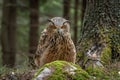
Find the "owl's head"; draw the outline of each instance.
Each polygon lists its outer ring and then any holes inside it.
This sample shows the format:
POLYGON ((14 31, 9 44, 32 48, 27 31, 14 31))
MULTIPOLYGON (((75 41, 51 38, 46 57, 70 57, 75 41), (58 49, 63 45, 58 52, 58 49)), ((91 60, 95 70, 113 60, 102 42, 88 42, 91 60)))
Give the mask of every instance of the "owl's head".
POLYGON ((69 21, 61 17, 55 17, 53 18, 48 20, 49 22, 48 26, 49 30, 50 30, 55 33, 62 34, 69 32, 70 28, 69 21))

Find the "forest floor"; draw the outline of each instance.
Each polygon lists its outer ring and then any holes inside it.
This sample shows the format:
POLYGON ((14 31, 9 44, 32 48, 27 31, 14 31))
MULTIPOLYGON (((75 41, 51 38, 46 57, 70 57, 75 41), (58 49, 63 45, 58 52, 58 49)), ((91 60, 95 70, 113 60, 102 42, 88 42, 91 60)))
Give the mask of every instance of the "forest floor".
MULTIPOLYGON (((26 69, 10 69, 3 67, 4 68, 0 68, 0 80, 31 80, 34 75, 36 71, 37 70, 28 69, 30 68, 26 69)), ((107 74, 108 74, 110 78, 110 80, 120 80, 120 62, 116 62, 114 63, 110 63, 110 64, 105 66, 106 68, 105 67, 106 73, 107 74)))

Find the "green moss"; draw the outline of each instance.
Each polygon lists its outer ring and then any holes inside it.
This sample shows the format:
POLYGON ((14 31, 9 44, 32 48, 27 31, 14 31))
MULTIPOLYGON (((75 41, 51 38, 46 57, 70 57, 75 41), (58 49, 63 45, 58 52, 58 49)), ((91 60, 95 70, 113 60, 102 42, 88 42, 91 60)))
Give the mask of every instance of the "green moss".
POLYGON ((111 60, 111 48, 108 46, 106 46, 103 50, 101 54, 101 61, 105 62, 102 64, 108 64, 111 60))
POLYGON ((80 52, 77 52, 77 57, 79 58, 83 56, 84 55, 80 52))
MULTIPOLYGON (((79 51, 78 53, 77 51, 76 59, 76 63, 80 62, 81 60, 81 63, 84 57, 83 53, 79 51)), ((79 65, 80 65, 80 64, 79 63, 79 65)), ((82 64, 81 65, 82 67, 82 64)))
POLYGON ((49 67, 54 68, 54 72, 49 76, 48 75, 47 80, 69 80, 67 79, 74 80, 88 80, 90 78, 89 74, 85 71, 80 68, 82 67, 79 67, 79 66, 72 63, 69 63, 65 61, 56 61, 49 63, 45 65, 41 68, 40 68, 36 74, 35 75, 36 78, 44 68, 44 67, 51 68, 49 67), (77 69, 74 70, 75 74, 71 74, 67 72, 69 71, 66 71, 66 68, 70 68, 68 67, 73 66, 77 69))
POLYGON ((51 66, 55 68, 55 70, 52 75, 48 77, 48 80, 54 80, 52 79, 57 80, 65 80, 65 76, 63 72, 62 73, 62 69, 66 63, 61 61, 59 62, 60 61, 56 61, 54 62, 46 64, 49 65, 47 67, 51 66))
POLYGON ((89 74, 90 72, 93 77, 93 75, 97 76, 101 76, 102 74, 102 70, 103 72, 102 68, 101 68, 97 66, 93 68, 93 66, 92 65, 88 65, 90 66, 86 68, 86 70, 89 74))
POLYGON ((98 66, 97 66, 93 68, 92 64, 91 66, 87 67, 86 70, 91 76, 91 79, 94 80, 92 79, 99 80, 109 80, 109 78, 105 71, 104 72, 104 68, 102 68, 98 66))

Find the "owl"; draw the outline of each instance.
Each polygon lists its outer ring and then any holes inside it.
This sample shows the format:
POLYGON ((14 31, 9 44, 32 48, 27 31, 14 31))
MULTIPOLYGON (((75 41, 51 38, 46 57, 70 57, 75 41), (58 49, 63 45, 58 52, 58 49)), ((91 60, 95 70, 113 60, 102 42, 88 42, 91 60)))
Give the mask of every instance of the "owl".
POLYGON ((61 17, 55 17, 53 18, 48 20, 49 22, 47 26, 43 31, 41 34, 37 49, 34 60, 36 65, 37 66, 41 66, 47 63, 49 63, 56 60, 61 60, 70 62, 75 63, 76 57, 76 51, 75 46, 71 38, 70 31, 70 26, 69 21, 61 17))

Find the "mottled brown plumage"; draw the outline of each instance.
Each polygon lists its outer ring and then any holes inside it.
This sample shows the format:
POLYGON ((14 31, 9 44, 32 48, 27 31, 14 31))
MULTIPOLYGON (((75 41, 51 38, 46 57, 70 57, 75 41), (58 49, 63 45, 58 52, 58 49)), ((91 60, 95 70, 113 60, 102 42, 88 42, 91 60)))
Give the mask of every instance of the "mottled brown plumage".
POLYGON ((68 21, 66 19, 59 17, 55 17, 51 19, 50 18, 49 23, 46 29, 44 29, 44 31, 42 33, 40 37, 40 39, 36 53, 35 59, 35 63, 37 66, 41 66, 45 64, 46 63, 47 63, 57 60, 62 60, 75 63, 76 56, 76 52, 74 44, 71 38, 70 32, 68 31, 70 31, 70 27, 68 21))

